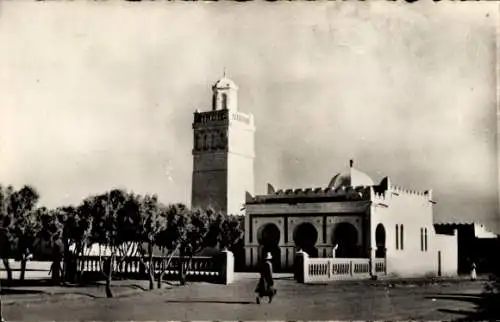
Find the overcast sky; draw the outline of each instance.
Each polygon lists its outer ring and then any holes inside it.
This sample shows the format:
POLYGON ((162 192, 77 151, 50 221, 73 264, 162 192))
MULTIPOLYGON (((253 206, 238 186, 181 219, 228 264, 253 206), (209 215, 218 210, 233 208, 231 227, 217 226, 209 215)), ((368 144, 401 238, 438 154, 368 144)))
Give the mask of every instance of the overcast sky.
POLYGON ((195 109, 210 109, 210 86, 221 76, 224 68, 239 87, 239 110, 255 114, 256 134, 255 189, 264 194, 267 181, 277 188, 325 187, 333 175, 345 169, 351 157, 355 165, 378 181, 388 174, 394 184, 417 190, 435 189, 437 220, 482 220, 490 223, 499 218, 496 155, 495 28, 498 21, 498 3, 446 3, 411 5, 383 2, 271 3, 171 3, 162 1, 135 3, 118 1, 96 2, 68 2, 3 1, 0 10, 0 182, 13 185, 33 184, 42 194, 41 203, 49 207, 80 202, 83 197, 115 187, 122 187, 139 193, 154 192, 165 202, 190 202, 192 159, 192 114, 195 109))

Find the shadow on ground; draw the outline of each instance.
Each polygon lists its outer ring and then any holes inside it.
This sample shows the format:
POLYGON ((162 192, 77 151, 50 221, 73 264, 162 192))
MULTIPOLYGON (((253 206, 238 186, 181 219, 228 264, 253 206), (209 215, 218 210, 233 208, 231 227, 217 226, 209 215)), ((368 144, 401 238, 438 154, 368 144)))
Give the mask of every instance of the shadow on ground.
MULTIPOLYGON (((87 297, 95 299, 101 298, 105 298, 105 281, 83 281, 82 283, 74 284, 67 283, 63 284, 55 284, 49 279, 30 279, 28 280, 5 280, 1 282, 0 294, 6 296, 14 296, 20 300, 33 298, 29 295, 41 295, 40 299, 44 296, 51 296, 62 297, 74 295, 87 297), (24 295, 29 296, 24 299, 24 295)), ((126 297, 136 294, 135 290, 144 292, 150 289, 141 284, 145 284, 143 280, 112 281, 111 287, 115 298, 126 297)), ((169 289, 178 286, 173 283, 164 283, 163 289, 169 289)))
POLYGON ((255 302, 245 301, 239 301, 211 300, 168 300, 164 302, 167 303, 180 303, 184 304, 189 303, 199 303, 218 304, 255 304, 255 302))
POLYGON ((445 313, 450 313, 460 315, 455 321, 488 321, 500 320, 500 294, 496 293, 491 293, 486 291, 478 294, 449 293, 430 295, 425 297, 426 299, 439 300, 458 301, 471 303, 475 305, 475 310, 445 309, 441 308, 436 310, 445 313))
POLYGON ((18 295, 37 294, 46 294, 45 292, 37 290, 16 289, 4 288, 2 288, 0 292, 1 295, 18 295))
POLYGON ((6 280, 2 279, 0 282, 2 287, 42 287, 51 286, 53 282, 49 279, 35 279, 15 280, 17 279, 10 280, 6 280))

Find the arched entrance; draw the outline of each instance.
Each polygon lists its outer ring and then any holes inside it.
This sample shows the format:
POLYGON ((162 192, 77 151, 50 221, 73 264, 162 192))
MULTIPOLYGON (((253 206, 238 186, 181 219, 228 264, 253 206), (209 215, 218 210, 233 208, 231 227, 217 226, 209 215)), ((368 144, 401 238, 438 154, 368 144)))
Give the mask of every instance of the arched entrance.
POLYGON ((308 223, 302 223, 295 229, 293 237, 296 247, 307 253, 311 257, 318 257, 318 251, 315 245, 317 241, 318 237, 318 233, 316 229, 312 224, 308 223))
POLYGON ((336 257, 341 258, 356 258, 361 256, 361 252, 358 246, 358 232, 355 226, 349 223, 344 222, 338 224, 335 229, 333 235, 333 245, 337 245, 336 257))
POLYGON ((378 258, 385 258, 386 254, 386 234, 384 226, 382 224, 378 224, 375 231, 376 249, 375 256, 378 258))
POLYGON ((273 270, 279 271, 281 267, 281 251, 279 245, 281 234, 279 229, 274 223, 269 223, 260 228, 258 236, 258 241, 260 246, 260 256, 262 262, 268 253, 271 253, 272 257, 273 270))

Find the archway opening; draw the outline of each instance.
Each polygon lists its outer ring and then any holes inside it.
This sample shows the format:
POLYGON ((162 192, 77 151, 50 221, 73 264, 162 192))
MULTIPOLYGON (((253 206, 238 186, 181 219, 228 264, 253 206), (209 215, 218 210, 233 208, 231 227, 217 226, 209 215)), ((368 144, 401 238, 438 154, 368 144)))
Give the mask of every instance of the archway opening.
POLYGON ((333 235, 333 243, 337 248, 335 254, 336 257, 341 258, 356 258, 361 257, 361 251, 358 245, 358 232, 355 226, 349 223, 344 222, 338 224, 335 229, 333 235))
POLYGON ((307 253, 311 257, 318 257, 318 251, 315 246, 318 238, 318 233, 316 229, 312 224, 308 223, 302 223, 295 229, 293 238, 295 243, 296 247, 307 253))
POLYGON ((279 243, 281 235, 279 228, 273 223, 270 223, 263 226, 260 230, 258 236, 258 240, 260 247, 261 262, 263 261, 267 254, 267 253, 271 253, 272 257, 271 261, 273 265, 273 270, 279 271, 281 267, 281 250, 279 246, 279 243))
POLYGON ((375 256, 378 258, 385 258, 386 254, 386 234, 384 226, 382 224, 378 224, 375 231, 376 249, 375 256))

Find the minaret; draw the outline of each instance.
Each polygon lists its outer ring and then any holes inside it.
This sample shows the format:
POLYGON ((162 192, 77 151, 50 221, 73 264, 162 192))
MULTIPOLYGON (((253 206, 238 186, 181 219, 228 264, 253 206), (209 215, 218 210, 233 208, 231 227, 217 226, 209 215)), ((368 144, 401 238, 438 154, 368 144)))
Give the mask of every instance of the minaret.
POLYGON ((247 191, 253 194, 254 186, 254 134, 255 130, 253 115, 243 113, 238 111, 238 88, 235 83, 225 76, 212 85, 212 108, 208 111, 194 113, 193 129, 194 133, 192 188, 192 200, 191 204, 193 208, 206 208, 210 207, 215 210, 230 214, 241 214, 245 200, 245 195, 247 191))

